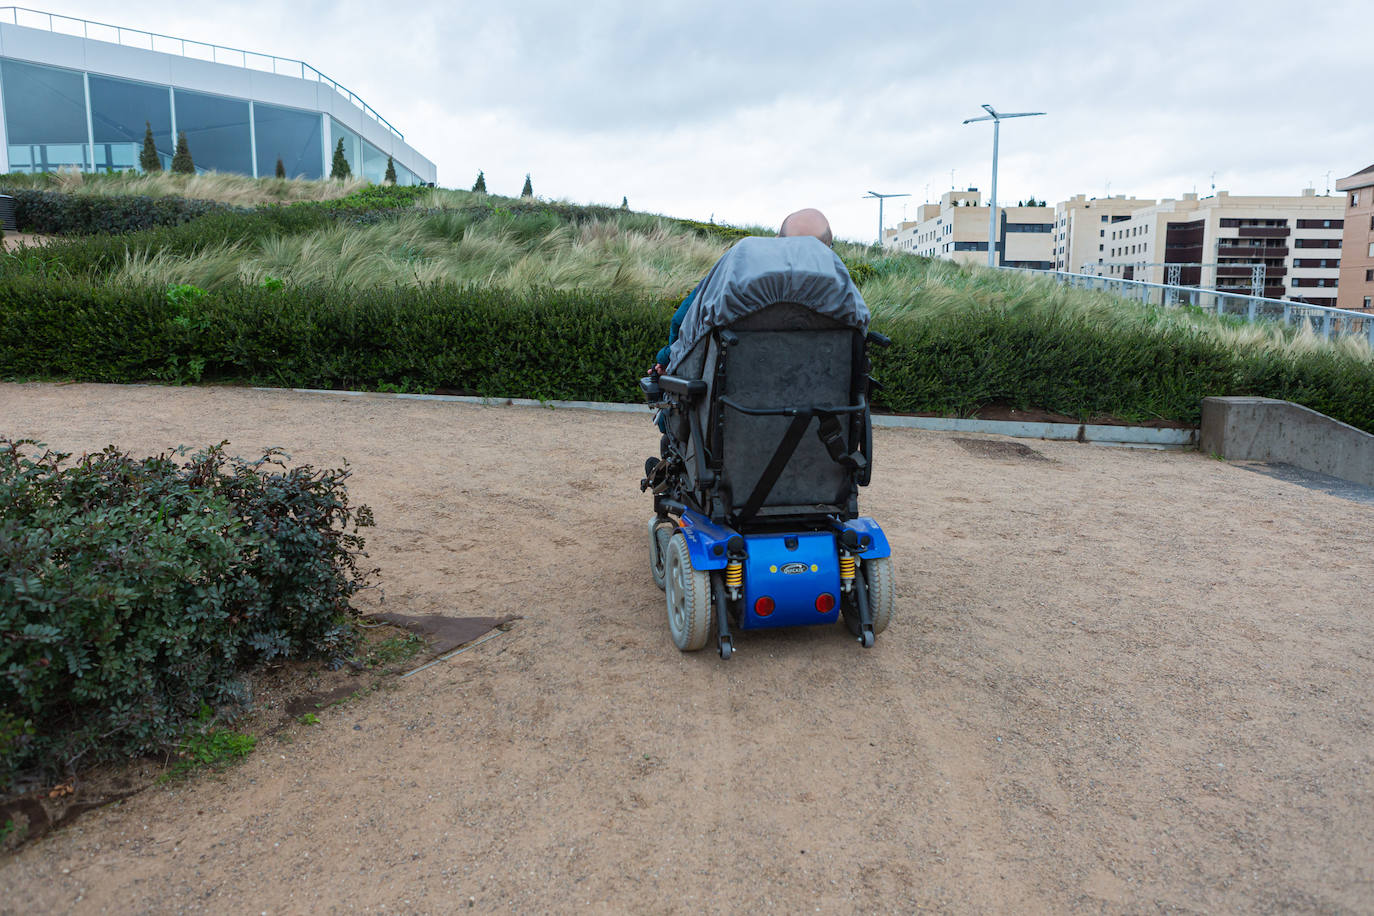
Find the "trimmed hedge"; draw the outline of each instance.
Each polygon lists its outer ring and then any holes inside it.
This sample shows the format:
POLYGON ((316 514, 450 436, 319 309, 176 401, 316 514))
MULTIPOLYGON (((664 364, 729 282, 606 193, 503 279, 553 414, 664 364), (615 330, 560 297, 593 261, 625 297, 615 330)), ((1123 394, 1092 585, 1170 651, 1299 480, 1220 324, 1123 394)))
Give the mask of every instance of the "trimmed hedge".
POLYGON ((115 288, 84 279, 0 278, 0 378, 64 377, 103 382, 221 380, 290 387, 391 388, 420 392, 446 388, 496 397, 514 396, 553 399, 632 400, 637 396, 636 377, 661 344, 673 303, 650 303, 624 295, 545 290, 524 294, 481 287, 452 287, 348 289, 236 287, 189 302, 173 302, 164 290, 137 287, 115 288))
MULTIPOLYGON (((635 381, 664 340, 674 302, 597 292, 541 290, 525 293, 480 287, 338 289, 237 287, 175 304, 163 289, 113 288, 86 279, 0 278, 0 378, 63 378, 107 382, 216 380, 293 387, 469 392, 485 396, 635 402, 641 398, 635 381)), ((953 316, 934 318, 908 316, 874 323, 894 340, 891 349, 875 351, 875 372, 885 387, 875 395, 875 406, 898 411, 967 415, 990 403, 1048 410, 1085 419, 1110 415, 1135 422, 1158 418, 1197 423, 1203 396, 1256 395, 1292 400, 1374 433, 1374 366, 1330 349, 1293 357, 1232 350, 1196 331, 1144 328, 1132 333, 1101 329, 1077 318, 973 308, 953 316)))
POLYGON ((348 619, 350 598, 369 577, 355 563, 364 545, 357 529, 373 524, 368 507, 349 508, 345 470, 287 469, 275 449, 253 463, 226 458, 220 444, 179 463, 168 455, 137 460, 112 448, 72 463, 34 443, 0 439, 0 756, 0 792, 22 774, 51 777, 100 760, 160 750, 175 744, 204 705, 222 708, 248 700, 240 672, 264 660, 283 657, 341 658, 353 652, 357 634, 348 619))
POLYGON ((189 222, 116 235, 102 234, 53 240, 44 245, 13 250, 0 257, 0 274, 11 276, 26 274, 49 277, 95 276, 122 268, 130 255, 164 252, 180 256, 190 256, 205 248, 231 243, 251 243, 271 236, 303 233, 323 227, 346 211, 330 210, 314 204, 293 206, 271 206, 248 211, 221 209, 189 222))
POLYGON ((121 233, 182 224, 211 213, 248 211, 218 202, 171 197, 155 198, 146 196, 73 194, 23 188, 0 187, 0 193, 14 197, 16 223, 20 231, 62 235, 85 235, 101 233, 121 233))

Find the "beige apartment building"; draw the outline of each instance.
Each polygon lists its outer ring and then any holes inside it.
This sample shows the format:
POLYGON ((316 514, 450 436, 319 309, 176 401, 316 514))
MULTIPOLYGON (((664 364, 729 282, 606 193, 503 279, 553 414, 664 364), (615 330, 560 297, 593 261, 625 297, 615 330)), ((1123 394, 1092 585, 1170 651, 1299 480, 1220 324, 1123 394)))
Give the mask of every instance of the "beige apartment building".
MULTIPOLYGON (((938 204, 924 204, 919 207, 916 220, 900 222, 897 228, 883 231, 883 244, 885 248, 928 257, 945 259, 967 264, 987 264, 990 209, 982 204, 980 192, 974 187, 965 191, 951 191, 943 194, 938 204)), ((1045 269, 1053 269, 1053 210, 1043 207, 1000 207, 996 240, 997 262, 1000 266, 1045 269)))
POLYGON ((1083 193, 1056 205, 1053 235, 1054 270, 1073 273, 1095 272, 1096 265, 1104 264, 1106 260, 1107 239, 1112 225, 1127 219, 1133 212, 1156 204, 1156 200, 1131 198, 1124 195, 1102 198, 1087 198, 1083 193))
POLYGON ((1355 310, 1374 311, 1374 164, 1363 170, 1336 182, 1336 190, 1343 192, 1344 218, 1342 257, 1339 278, 1338 307, 1355 310))
POLYGON ((1327 306, 1336 306, 1346 202, 1344 197, 1317 196, 1313 189, 1305 189, 1300 196, 1231 196, 1225 190, 1203 199, 1188 193, 1179 200, 1168 199, 1130 213, 1126 219, 1108 223, 1103 240, 1103 260, 1095 272, 1103 275, 1251 293, 1255 265, 1264 267, 1262 296, 1327 306))

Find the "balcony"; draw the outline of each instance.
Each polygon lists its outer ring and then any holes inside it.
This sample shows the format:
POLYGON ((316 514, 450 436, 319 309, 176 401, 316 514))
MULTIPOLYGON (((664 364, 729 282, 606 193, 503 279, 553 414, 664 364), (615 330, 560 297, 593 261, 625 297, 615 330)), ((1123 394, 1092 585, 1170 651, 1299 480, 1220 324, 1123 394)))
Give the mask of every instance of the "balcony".
POLYGON ((1251 258, 1257 260, 1287 257, 1289 253, 1288 247, 1270 247, 1227 245, 1223 239, 1218 245, 1217 257, 1251 258))
MULTIPOLYGON (((1241 265, 1235 266, 1218 266, 1215 271, 1218 278, 1248 278, 1252 276, 1252 268, 1241 265)), ((1281 278, 1287 275, 1287 269, 1280 267, 1266 267, 1265 272, 1265 277, 1270 279, 1281 278)))
POLYGON ((1249 227, 1243 226, 1236 229, 1238 237, 1243 238, 1288 238, 1291 231, 1288 227, 1249 227))

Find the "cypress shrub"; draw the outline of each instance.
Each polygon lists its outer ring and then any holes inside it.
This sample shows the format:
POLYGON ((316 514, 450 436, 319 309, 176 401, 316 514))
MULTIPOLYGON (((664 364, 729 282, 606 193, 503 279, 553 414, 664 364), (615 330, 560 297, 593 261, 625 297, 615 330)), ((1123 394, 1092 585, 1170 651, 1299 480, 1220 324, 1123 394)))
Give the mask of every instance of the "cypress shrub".
POLYGON ((174 155, 171 165, 171 172, 181 174, 194 175, 195 170, 189 146, 184 132, 179 132, 174 155))
POLYGON ((140 168, 145 172, 162 172, 162 167, 157 151, 150 123, 145 121, 146 130, 140 157, 140 168))
POLYGON ((351 177, 351 167, 345 155, 342 137, 337 143, 332 159, 330 175, 330 179, 346 179, 351 177))

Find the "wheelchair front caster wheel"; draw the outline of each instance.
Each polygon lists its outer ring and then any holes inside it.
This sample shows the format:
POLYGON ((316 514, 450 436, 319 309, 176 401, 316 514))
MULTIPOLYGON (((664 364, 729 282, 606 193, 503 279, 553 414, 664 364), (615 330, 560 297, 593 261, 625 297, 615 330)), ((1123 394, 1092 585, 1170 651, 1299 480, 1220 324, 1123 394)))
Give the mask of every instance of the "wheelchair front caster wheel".
POLYGON ((875 643, 874 633, 870 630, 866 630, 857 638, 863 648, 868 649, 873 647, 875 643))

